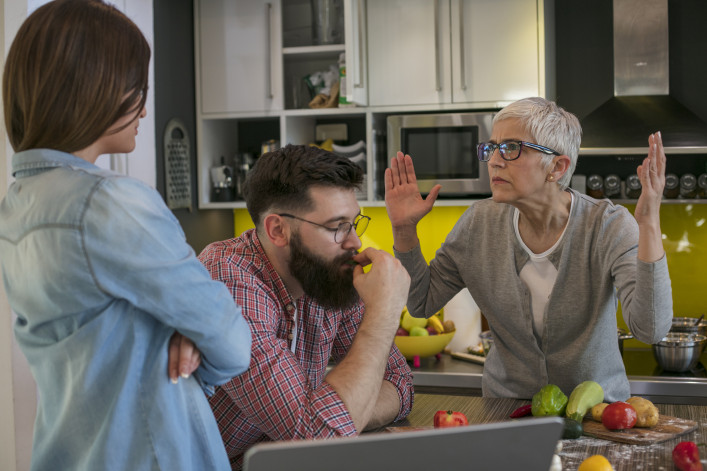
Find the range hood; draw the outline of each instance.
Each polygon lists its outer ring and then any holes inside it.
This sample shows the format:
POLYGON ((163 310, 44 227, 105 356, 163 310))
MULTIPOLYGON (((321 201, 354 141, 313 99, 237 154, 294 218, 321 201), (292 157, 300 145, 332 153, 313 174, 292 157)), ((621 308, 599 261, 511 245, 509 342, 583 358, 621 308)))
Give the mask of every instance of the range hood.
POLYGON ((583 132, 581 153, 645 153, 649 134, 660 130, 666 151, 677 153, 707 153, 707 124, 681 103, 670 95, 669 74, 668 7, 667 0, 613 0, 614 91, 614 96, 581 120, 583 132))

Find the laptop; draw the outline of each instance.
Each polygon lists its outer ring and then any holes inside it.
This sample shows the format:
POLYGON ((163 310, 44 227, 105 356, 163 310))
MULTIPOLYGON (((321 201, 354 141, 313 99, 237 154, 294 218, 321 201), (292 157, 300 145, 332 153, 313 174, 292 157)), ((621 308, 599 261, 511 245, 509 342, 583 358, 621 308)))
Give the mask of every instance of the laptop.
POLYGON ((561 438, 563 427, 563 419, 558 417, 543 417, 449 428, 413 430, 399 433, 387 432, 368 433, 355 437, 315 440, 286 441, 258 444, 249 449, 244 456, 244 471, 323 471, 402 470, 406 471, 455 470, 507 470, 548 471, 557 443, 561 438))

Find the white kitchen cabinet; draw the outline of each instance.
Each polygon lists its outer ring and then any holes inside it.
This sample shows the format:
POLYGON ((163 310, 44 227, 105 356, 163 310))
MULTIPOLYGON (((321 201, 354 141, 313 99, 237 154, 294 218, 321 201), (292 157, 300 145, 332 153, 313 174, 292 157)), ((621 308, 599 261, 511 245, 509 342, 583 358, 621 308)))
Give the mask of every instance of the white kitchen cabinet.
POLYGON ((545 96, 544 59, 545 44, 542 26, 543 0, 382 0, 368 3, 367 19, 368 45, 369 96, 371 106, 470 104, 474 106, 491 106, 529 96, 545 96))
POLYGON ((281 111, 284 107, 282 55, 281 6, 280 0, 198 0, 196 4, 196 62, 199 111, 205 114, 281 111))

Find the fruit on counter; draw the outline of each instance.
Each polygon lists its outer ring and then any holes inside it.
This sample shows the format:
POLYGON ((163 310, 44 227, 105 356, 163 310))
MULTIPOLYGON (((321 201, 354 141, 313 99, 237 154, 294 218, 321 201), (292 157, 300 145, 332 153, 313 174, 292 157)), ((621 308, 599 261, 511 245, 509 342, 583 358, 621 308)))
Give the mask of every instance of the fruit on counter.
POLYGON ((626 402, 635 408, 637 415, 636 427, 647 428, 657 425, 659 418, 659 412, 656 406, 650 401, 641 397, 635 396, 628 399, 626 402))
POLYGON ((409 332, 403 328, 401 327, 400 326, 397 330, 395 335, 398 336, 409 336, 409 332))
POLYGON ((434 428, 441 428, 461 426, 468 425, 468 420, 466 416, 461 412, 449 410, 440 410, 435 413, 434 420, 434 428))
POLYGON ((435 314, 427 319, 427 324, 425 325, 429 328, 432 327, 436 333, 440 334, 445 332, 444 326, 442 322, 439 317, 435 314))
POLYGON ((637 413, 633 406, 623 401, 620 401, 609 404, 604 410, 602 416, 602 423, 608 430, 620 430, 633 428, 635 426, 637 419, 637 413))
POLYGON ((511 413, 509 417, 512 418, 518 418, 526 416, 530 414, 531 414, 532 408, 532 404, 528 404, 520 407, 516 409, 511 413))
POLYGON ((444 333, 447 333, 454 332, 456 329, 454 322, 451 320, 445 320, 443 323, 444 329, 444 333))
POLYGON ((429 336, 429 332, 423 327, 418 326, 414 326, 410 329, 409 334, 411 336, 429 336))
POLYGON ((559 387, 553 384, 547 384, 540 389, 532 398, 532 406, 531 411, 533 416, 562 416, 565 412, 568 399, 566 395, 561 391, 559 387))
POLYGON ((696 443, 689 441, 682 441, 675 446, 672 452, 672 458, 675 465, 680 471, 702 471, 703 467, 700 459, 698 446, 696 443))
POLYGON ((585 415, 592 407, 600 403, 604 400, 604 391, 600 384, 594 381, 584 381, 575 387, 571 394, 567 403, 566 416, 580 423, 582 422, 585 415))
POLYGON ((601 455, 592 455, 581 462, 576 471, 614 471, 614 469, 610 463, 607 458, 601 455))
POLYGON ((400 326, 409 332, 411 331, 412 327, 417 326, 422 328, 426 327, 427 323, 427 318, 417 318, 412 316, 406 308, 404 308, 401 321, 400 322, 400 326))
POLYGON ((583 427, 581 423, 569 417, 564 418, 563 430, 562 439, 576 439, 581 437, 583 433, 583 427))
POLYGON ((594 421, 601 422, 602 420, 602 416, 604 409, 610 404, 602 402, 592 407, 591 412, 592 418, 594 421))

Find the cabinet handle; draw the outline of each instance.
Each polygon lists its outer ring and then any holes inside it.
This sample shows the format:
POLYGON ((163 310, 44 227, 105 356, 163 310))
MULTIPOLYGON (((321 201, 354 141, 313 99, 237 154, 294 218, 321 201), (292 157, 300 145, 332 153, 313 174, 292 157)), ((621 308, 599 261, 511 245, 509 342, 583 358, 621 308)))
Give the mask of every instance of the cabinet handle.
POLYGON ((364 41, 365 37, 364 22, 367 18, 366 17, 367 11, 366 0, 357 0, 358 20, 358 62, 358 66, 356 70, 356 74, 354 88, 364 88, 364 76, 363 72, 364 62, 364 53, 363 53, 365 45, 364 41))
POLYGON ((274 56, 272 49, 272 31, 274 30, 273 25, 273 9, 271 3, 266 3, 268 21, 267 28, 267 47, 269 55, 268 62, 268 97, 273 100, 274 96, 274 88, 273 82, 272 63, 272 59, 274 56))
POLYGON ((441 91, 441 80, 440 73, 441 69, 439 61, 441 56, 440 52, 439 35, 439 0, 435 0, 434 5, 434 17, 435 53, 435 81, 436 91, 441 91))
POLYGON ((460 62, 460 75, 461 89, 466 91, 467 87, 466 83, 465 64, 465 52, 464 48, 465 44, 464 39, 464 0, 459 0, 459 40, 460 62))

